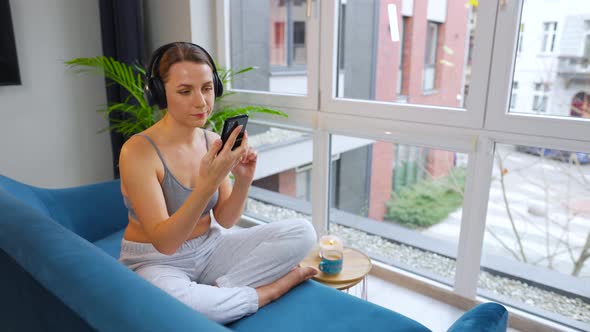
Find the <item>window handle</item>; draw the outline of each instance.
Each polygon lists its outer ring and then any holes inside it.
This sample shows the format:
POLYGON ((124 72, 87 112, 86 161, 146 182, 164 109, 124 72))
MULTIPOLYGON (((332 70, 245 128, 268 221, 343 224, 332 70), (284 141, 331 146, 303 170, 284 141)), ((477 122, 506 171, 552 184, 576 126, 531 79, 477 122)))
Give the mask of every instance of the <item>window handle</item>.
POLYGON ((306 3, 306 15, 307 17, 311 17, 312 9, 312 0, 307 0, 306 3))

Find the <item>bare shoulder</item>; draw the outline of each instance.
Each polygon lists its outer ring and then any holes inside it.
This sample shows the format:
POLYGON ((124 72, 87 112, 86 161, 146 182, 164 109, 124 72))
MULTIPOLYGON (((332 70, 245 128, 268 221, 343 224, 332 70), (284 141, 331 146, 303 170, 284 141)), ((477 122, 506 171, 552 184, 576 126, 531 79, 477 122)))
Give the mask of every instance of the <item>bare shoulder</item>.
POLYGON ((212 131, 207 129, 203 129, 207 139, 207 145, 208 149, 217 139, 220 139, 220 136, 216 133, 212 131))
POLYGON ((140 137, 138 134, 128 139, 122 146, 119 158, 119 166, 122 183, 126 183, 133 180, 136 177, 142 177, 156 175, 157 171, 160 166, 156 152, 146 137, 140 137))
POLYGON ((220 135, 210 130, 206 129, 204 129, 206 135, 208 140, 212 143, 215 140, 220 138, 220 135))
POLYGON ((141 135, 135 135, 128 139, 123 145, 121 149, 120 156, 120 162, 130 162, 137 161, 144 162, 152 157, 153 148, 149 142, 145 137, 138 137, 141 135))

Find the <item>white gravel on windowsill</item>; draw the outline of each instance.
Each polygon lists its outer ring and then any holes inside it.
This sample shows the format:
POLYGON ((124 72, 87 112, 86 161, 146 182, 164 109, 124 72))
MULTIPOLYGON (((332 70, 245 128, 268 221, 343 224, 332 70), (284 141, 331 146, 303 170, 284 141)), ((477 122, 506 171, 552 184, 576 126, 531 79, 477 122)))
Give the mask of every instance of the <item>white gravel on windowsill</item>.
POLYGON ((272 127, 266 131, 260 134, 250 136, 248 139, 249 145, 255 148, 259 148, 260 146, 269 145, 275 144, 281 142, 288 141, 307 135, 307 133, 284 129, 272 127))

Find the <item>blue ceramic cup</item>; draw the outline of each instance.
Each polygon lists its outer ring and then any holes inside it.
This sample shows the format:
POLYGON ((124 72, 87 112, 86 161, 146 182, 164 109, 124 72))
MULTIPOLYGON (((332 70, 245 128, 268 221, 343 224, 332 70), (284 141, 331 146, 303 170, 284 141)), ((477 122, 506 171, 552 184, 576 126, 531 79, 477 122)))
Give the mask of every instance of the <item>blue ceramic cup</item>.
POLYGON ((337 274, 342 271, 343 263, 343 252, 336 250, 329 250, 320 252, 321 260, 319 264, 319 270, 326 274, 337 274))

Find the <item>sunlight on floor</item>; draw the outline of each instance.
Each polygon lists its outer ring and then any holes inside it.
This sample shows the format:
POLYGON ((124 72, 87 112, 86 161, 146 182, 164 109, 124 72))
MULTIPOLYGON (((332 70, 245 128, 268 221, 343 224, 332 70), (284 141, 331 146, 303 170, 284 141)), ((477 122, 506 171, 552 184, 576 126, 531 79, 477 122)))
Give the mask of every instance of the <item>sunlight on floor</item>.
MULTIPOLYGON (((464 311, 448 304, 442 302, 391 283, 369 274, 367 283, 368 297, 369 301, 394 311, 419 322, 434 332, 445 332, 464 312, 464 311)), ((361 289, 360 284, 349 290, 349 293, 354 296, 361 297, 361 289)), ((518 332, 518 330, 508 328, 509 332, 518 332)))

